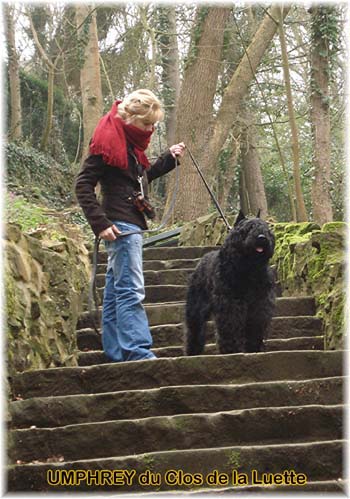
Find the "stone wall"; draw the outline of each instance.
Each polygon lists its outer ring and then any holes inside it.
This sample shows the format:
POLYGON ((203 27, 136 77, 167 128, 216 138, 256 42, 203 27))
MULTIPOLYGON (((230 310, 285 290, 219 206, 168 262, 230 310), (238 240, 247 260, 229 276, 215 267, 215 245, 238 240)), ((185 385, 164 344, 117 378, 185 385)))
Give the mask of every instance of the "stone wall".
MULTIPOLYGON (((276 239, 276 248, 272 263, 276 266, 278 278, 282 288, 283 296, 293 296, 314 295, 316 302, 318 315, 324 320, 325 349, 343 348, 344 344, 344 318, 345 296, 344 290, 345 258, 345 242, 346 224, 341 222, 327 223, 321 227, 313 223, 282 223, 272 224, 276 239)), ((180 238, 180 245, 188 246, 207 245, 221 245, 227 234, 227 230, 221 218, 214 213, 184 225, 180 238)), ((233 224, 234 219, 230 216, 229 223, 233 224)))
MULTIPOLYGON (((185 224, 182 229, 179 241, 180 246, 213 246, 222 244, 227 234, 227 229, 221 217, 218 217, 217 213, 212 213, 185 224)), ((228 216, 227 219, 229 224, 232 226, 236 217, 228 216)))
POLYGON ((284 296, 300 296, 309 294, 315 297, 318 314, 324 321, 325 349, 335 349, 344 347, 345 326, 344 321, 345 299, 344 279, 345 275, 345 244, 346 224, 341 222, 326 223, 321 227, 313 223, 293 224, 275 224, 274 229, 276 240, 276 250, 273 260, 277 267, 277 271, 283 290, 284 296))
POLYGON ((29 235, 22 232, 17 224, 7 224, 5 236, 5 267, 4 272, 6 296, 6 312, 8 368, 9 375, 19 371, 60 366, 72 366, 77 365, 76 323, 87 295, 90 276, 90 263, 87 249, 80 231, 77 227, 63 223, 56 223, 47 228, 38 229, 29 235))

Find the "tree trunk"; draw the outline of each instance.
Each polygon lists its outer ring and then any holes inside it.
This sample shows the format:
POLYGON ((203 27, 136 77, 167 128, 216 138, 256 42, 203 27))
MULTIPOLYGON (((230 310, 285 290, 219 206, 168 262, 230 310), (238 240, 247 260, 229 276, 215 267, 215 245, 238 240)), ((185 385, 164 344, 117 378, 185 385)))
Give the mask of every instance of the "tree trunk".
POLYGON ((53 114, 54 104, 54 84, 55 70, 55 66, 50 66, 48 69, 48 91, 47 106, 46 123, 40 145, 40 150, 45 151, 47 147, 52 127, 53 114))
POLYGON ((235 171, 237 167, 237 163, 240 151, 239 146, 239 139, 235 139, 234 135, 232 141, 230 145, 231 152, 229 156, 225 161, 227 165, 225 171, 219 173, 218 178, 218 196, 218 200, 220 205, 225 212, 228 208, 228 204, 230 191, 232 187, 233 181, 235 175, 235 171))
POLYGON ((14 17, 14 9, 10 5, 5 3, 4 5, 4 9, 6 24, 7 45, 8 55, 9 86, 10 92, 10 121, 8 135, 9 140, 16 140, 21 138, 22 134, 22 112, 21 105, 20 82, 18 57, 15 44, 15 31, 13 15, 14 17))
POLYGON ((245 215, 248 215, 251 211, 249 202, 249 198, 246 185, 246 181, 243 168, 241 168, 239 179, 239 192, 240 208, 245 215))
POLYGON ((82 157, 84 159, 88 152, 88 148, 91 137, 96 126, 103 113, 103 103, 101 83, 98 42, 96 18, 96 14, 90 5, 84 4, 76 4, 76 25, 82 27, 77 31, 80 32, 85 23, 89 23, 89 33, 88 42, 85 48, 84 55, 84 62, 80 72, 81 92, 82 96, 83 118, 83 148, 82 157))
POLYGON ((149 53, 148 64, 148 88, 153 91, 155 91, 156 81, 156 68, 157 62, 156 37, 154 28, 150 24, 147 17, 148 10, 149 6, 141 5, 139 8, 140 20, 144 30, 149 35, 150 46, 148 46, 149 53))
POLYGON ((158 39, 161 54, 163 93, 163 101, 166 113, 165 120, 167 142, 169 146, 175 143, 176 123, 176 110, 180 91, 179 58, 176 23, 176 11, 175 6, 158 7, 159 19, 159 27, 161 34, 158 39))
POLYGON ((45 51, 39 38, 39 34, 36 29, 29 8, 28 10, 28 16, 33 37, 34 42, 38 52, 47 68, 48 72, 48 85, 47 108, 46 121, 40 145, 41 150, 45 151, 49 140, 50 134, 52 128, 52 124, 54 104, 54 79, 56 70, 56 66, 61 55, 58 53, 54 62, 52 62, 45 51))
MULTIPOLYGON (((184 141, 201 166, 210 136, 210 122, 213 111, 213 104, 220 65, 224 31, 230 12, 230 8, 216 7, 198 7, 197 19, 193 33, 182 84, 177 112, 176 141, 184 141)), ((181 160, 180 173, 180 186, 175 209, 175 220, 190 220, 206 212, 210 204, 210 198, 188 155, 181 160)), ((175 174, 173 173, 169 183, 167 201, 167 207, 171 198, 171 194, 175 186, 175 174)))
POLYGON ((313 31, 311 53, 311 116, 314 145, 314 181, 312 185, 312 199, 313 217, 314 221, 322 225, 333 220, 333 214, 330 193, 330 182, 331 178, 330 155, 331 151, 330 128, 329 95, 329 73, 330 67, 328 58, 329 46, 327 38, 321 36, 320 23, 322 19, 322 14, 327 14, 327 11, 331 12, 335 8, 326 6, 311 8, 312 22, 316 28, 313 31))
POLYGON ((241 144, 242 176, 245 180, 242 184, 245 188, 245 194, 248 198, 249 209, 250 213, 255 215, 260 208, 261 211, 261 218, 266 218, 268 213, 267 202, 263 179, 261 171, 259 158, 255 140, 254 132, 251 125, 248 124, 243 134, 241 144))
POLYGON ((283 7, 280 10, 280 19, 279 34, 282 58, 282 63, 287 100, 289 121, 291 130, 292 151, 293 161, 293 174, 296 197, 296 213, 298 222, 303 222, 308 220, 301 184, 300 163, 298 132, 294 109, 290 78, 289 63, 283 23, 283 7))
MULTIPOLYGON (((275 6, 269 9, 269 14, 266 14, 233 75, 225 91, 210 140, 206 162, 206 170, 213 171, 221 149, 225 143, 232 121, 232 117, 237 115, 240 106, 244 97, 247 93, 249 85, 253 79, 263 56, 276 32, 278 28, 279 12, 279 7, 275 6)), ((289 9, 287 6, 283 11, 283 17, 287 15, 289 9)))
MULTIPOLYGON (((254 215, 260 210, 262 218, 266 218, 268 214, 267 202, 264 184, 257 147, 256 131, 254 125, 254 114, 248 111, 247 103, 243 102, 239 115, 240 115, 243 126, 243 132, 241 138, 241 173, 240 177, 241 183, 240 196, 242 212, 246 214, 250 213, 254 215)), ((247 12, 250 41, 256 28, 256 20, 254 10, 250 7, 247 12)))

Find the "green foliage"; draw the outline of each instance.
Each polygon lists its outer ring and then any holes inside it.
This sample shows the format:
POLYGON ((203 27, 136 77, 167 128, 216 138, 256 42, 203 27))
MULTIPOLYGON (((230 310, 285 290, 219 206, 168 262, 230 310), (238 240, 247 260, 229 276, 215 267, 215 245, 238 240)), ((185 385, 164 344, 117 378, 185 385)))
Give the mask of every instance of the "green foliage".
MULTIPOLYGON (((311 41, 313 46, 319 57, 324 59, 326 63, 324 70, 330 82, 334 81, 335 69, 337 62, 337 53, 339 52, 340 40, 340 32, 339 13, 337 8, 332 6, 322 5, 312 9, 311 26, 311 41)), ((331 97, 323 94, 321 90, 312 77, 311 82, 312 90, 320 94, 321 95, 323 104, 328 107, 331 103, 331 97)), ((319 72, 319 67, 315 69, 319 72)))
POLYGON ((36 202, 40 199, 40 203, 51 207, 62 208, 72 201, 73 172, 67 166, 56 163, 49 155, 42 153, 26 144, 8 143, 5 148, 5 153, 7 160, 7 184, 11 191, 21 195, 27 199, 36 202))
MULTIPOLYGON (((24 71, 20 71, 21 96, 23 123, 22 121, 23 136, 31 143, 33 147, 39 147, 40 142, 46 120, 48 86, 46 81, 24 71)), ((66 99, 61 89, 56 86, 54 92, 54 114, 52 138, 49 150, 54 158, 62 163, 74 160, 76 153, 76 149, 79 136, 79 121, 75 112, 76 106, 75 102, 66 99)))
POLYGON ((320 40, 324 41, 328 51, 319 52, 320 57, 328 57, 330 62, 334 61, 334 58, 339 49, 340 26, 339 19, 339 13, 337 7, 326 5, 322 5, 313 8, 313 12, 311 24, 311 37, 314 44, 318 44, 320 40))
POLYGON ((19 224, 22 231, 27 232, 36 229, 41 225, 49 222, 49 218, 45 215, 42 207, 33 204, 29 202, 22 196, 17 196, 12 193, 7 193, 5 200, 6 218, 7 222, 19 224))

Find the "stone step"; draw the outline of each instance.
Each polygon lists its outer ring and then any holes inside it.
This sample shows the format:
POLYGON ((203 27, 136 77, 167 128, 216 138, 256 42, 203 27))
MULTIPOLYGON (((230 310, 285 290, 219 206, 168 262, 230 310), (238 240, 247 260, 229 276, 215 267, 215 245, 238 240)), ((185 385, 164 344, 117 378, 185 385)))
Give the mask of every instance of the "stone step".
MULTIPOLYGON (((156 285, 187 285, 189 277, 192 273, 192 269, 172 269, 170 270, 162 270, 158 271, 154 270, 148 270, 144 271, 145 286, 156 285)), ((104 283, 104 277, 102 282, 104 283)))
MULTIPOLYGON (((200 260, 199 258, 197 259, 183 259, 167 260, 163 261, 159 260, 145 260, 143 263, 143 267, 145 278, 146 285, 148 284, 147 279, 149 273, 161 273, 170 272, 175 270, 184 274, 188 273, 187 275, 191 274, 198 264, 200 260)), ((99 263, 97 267, 97 275, 102 277, 98 279, 102 286, 104 282, 104 277, 106 270, 106 262, 102 263, 99 263)), ((169 278, 169 282, 164 282, 161 278, 159 282, 149 282, 149 284, 186 284, 187 280, 184 282, 171 282, 171 278, 175 279, 175 272, 169 278)), ((161 275, 160 278, 165 276, 161 275)))
MULTIPOLYGON (((199 494, 204 495, 208 494, 212 495, 218 493, 233 493, 237 492, 242 494, 251 492, 256 494, 265 493, 270 494, 276 492, 280 493, 299 492, 303 493, 306 492, 330 493, 334 494, 337 493, 345 495, 348 485, 347 481, 338 479, 323 481, 316 481, 308 482, 304 485, 300 486, 292 485, 264 485, 262 484, 258 485, 238 486, 215 488, 200 489, 186 492, 184 492, 184 495, 192 495, 199 494)), ((163 492, 163 495, 168 496, 174 493, 169 491, 167 492, 163 492)), ((148 495, 147 493, 143 495, 148 495)))
MULTIPOLYGON (((149 285, 145 287, 145 297, 144 304, 151 303, 174 302, 180 302, 186 300, 188 286, 184 285, 149 285)), ((102 305, 104 289, 105 288, 101 287, 104 282, 104 276, 98 276, 99 278, 103 278, 98 285, 97 292, 102 305)))
POLYGON ((342 403, 342 394, 344 378, 340 377, 327 378, 297 381, 284 381, 251 383, 240 385, 189 385, 166 387, 144 390, 122 391, 102 394, 76 395, 52 397, 39 397, 10 403, 9 408, 11 420, 10 428, 49 427, 57 427, 72 424, 79 424, 91 422, 132 419, 180 414, 205 413, 228 411, 251 408, 274 407, 308 405, 336 405, 342 403))
POLYGON ((187 286, 179 285, 156 285, 152 286, 147 286, 145 289, 146 294, 144 303, 151 303, 174 302, 180 302, 186 300, 187 290, 187 286))
POLYGON ((89 459, 179 449, 210 448, 220 446, 252 444, 286 443, 338 439, 342 438, 342 416, 344 407, 340 405, 325 406, 321 405, 293 406, 270 408, 249 409, 211 413, 151 417, 138 419, 76 424, 52 428, 38 428, 11 430, 8 434, 9 462, 40 460, 62 455, 66 460, 89 459))
MULTIPOLYGON (((160 491, 171 491, 180 490, 184 492, 192 489, 197 490, 201 487, 206 487, 206 476, 215 469, 222 473, 229 474, 231 484, 232 470, 237 469, 241 473, 247 473, 250 480, 253 468, 260 474, 267 471, 271 473, 280 473, 286 470, 293 470, 297 473, 304 473, 307 477, 308 483, 333 481, 342 476, 343 468, 343 451, 345 444, 344 440, 325 441, 305 443, 233 446, 218 448, 204 448, 189 450, 175 450, 101 459, 92 459, 69 462, 34 463, 29 465, 23 464, 10 467, 8 475, 8 488, 9 492, 34 491, 88 491, 129 492, 154 493, 160 491), (95 482, 92 480, 90 484, 85 480, 69 485, 50 486, 47 481, 48 470, 56 479, 55 472, 69 471, 78 470, 92 471, 111 470, 136 470, 135 478, 130 484, 122 483, 95 482), (182 470, 186 475, 200 473, 203 478, 203 485, 181 485, 180 479, 177 485, 167 484, 166 473, 170 470, 182 470), (140 485, 139 478, 147 469, 160 474, 161 481, 160 485, 153 486, 140 485)), ((304 490, 298 487, 297 492, 304 490)), ((326 486, 325 491, 330 487, 326 486)))
MULTIPOLYGON (((324 350, 324 339, 323 335, 318 337, 295 338, 278 340, 269 340, 265 341, 265 346, 264 351, 268 352, 273 351, 306 350, 324 350)), ((79 353, 78 362, 78 366, 87 366, 101 364, 111 362, 102 350, 94 350, 79 353)), ((183 346, 170 346, 172 347, 152 348, 152 352, 159 358, 170 357, 176 357, 185 356, 183 346)), ((217 344, 207 344, 203 353, 203 355, 216 355, 220 354, 216 345, 217 344)))
MULTIPOLYGON (((196 268, 201 258, 196 259, 185 259, 163 260, 147 260, 143 262, 143 270, 146 271, 151 270, 155 271, 181 269, 188 269, 192 271, 196 268)), ((102 272, 105 272, 106 266, 104 266, 102 272)))
MULTIPOLYGON (((199 263, 200 259, 189 259, 167 260, 163 261, 157 260, 147 260, 143 262, 143 269, 145 273, 150 271, 155 272, 160 272, 170 270, 179 270, 183 271, 189 270, 191 273, 199 263)), ((105 261, 104 263, 99 263, 97 267, 97 275, 105 275, 107 266, 105 261)))
MULTIPOLYGON (((199 259, 207 253, 214 250, 218 250, 220 247, 212 246, 201 246, 193 247, 189 246, 183 247, 180 246, 176 247, 158 247, 148 248, 143 250, 143 262, 151 260, 153 261, 188 260, 199 259)), ((103 246, 101 246, 98 258, 99 263, 103 263, 107 262, 107 252, 103 250, 103 246)), ((92 262, 92 253, 90 253, 90 258, 92 262)))
POLYGON ((28 371, 16 375, 11 382, 14 397, 28 398, 32 397, 92 393, 90 394, 126 390, 157 388, 163 386, 168 386, 206 384, 239 384, 262 381, 293 380, 302 380, 316 378, 342 376, 343 353, 339 351, 290 351, 286 352, 277 352, 169 358, 154 360, 133 361, 121 363, 113 363, 82 367, 67 367, 28 371))
MULTIPOLYGON (((144 303, 150 303, 173 302, 180 302, 186 300, 187 286, 181 285, 151 285, 145 287, 145 291, 146 295, 145 298, 144 303)), ((104 285, 104 276, 98 276, 101 282, 97 282, 97 291, 101 304, 102 304, 104 288, 100 286, 104 285)))
POLYGON ((148 248, 143 251, 143 260, 163 260, 186 259, 193 259, 200 258, 210 251, 216 250, 220 249, 220 246, 179 246, 177 247, 158 247, 148 248))
MULTIPOLYGON (((183 321, 184 313, 184 302, 166 302, 162 303, 149 303, 144 306, 147 313, 148 319, 150 326, 179 323, 183 321)), ((292 297, 276 298, 276 308, 274 314, 275 317, 298 316, 311 316, 315 315, 315 305, 314 298, 310 297, 302 297, 296 298, 292 297)), ((84 312, 80 315, 77 326, 77 329, 83 329, 93 327, 92 314, 89 312, 84 312)), ((100 318, 102 308, 100 306, 97 313, 100 318)), ((97 316, 96 312, 93 312, 93 316, 97 316)))
MULTIPOLYGON (((314 316, 299 316, 295 317, 273 317, 269 335, 269 339, 292 339, 298 337, 309 337, 313 336, 318 337, 321 335, 322 325, 322 321, 318 318, 314 316)), ((183 344, 184 325, 181 323, 173 324, 153 326, 150 328, 153 337, 154 347, 157 348, 171 346, 178 346, 183 344)), ((96 333, 94 329, 88 328, 77 330, 77 336, 78 348, 81 350, 102 350, 101 338, 100 334, 96 333)), ((214 324, 211 320, 207 327, 207 342, 214 342, 214 324)))

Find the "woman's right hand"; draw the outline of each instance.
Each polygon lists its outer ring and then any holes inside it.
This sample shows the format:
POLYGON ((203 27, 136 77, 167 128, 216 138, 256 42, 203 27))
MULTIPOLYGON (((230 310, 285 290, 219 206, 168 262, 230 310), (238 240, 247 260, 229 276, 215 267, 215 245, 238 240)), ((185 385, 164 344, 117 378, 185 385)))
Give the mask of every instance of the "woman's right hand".
POLYGON ((111 226, 104 230, 99 233, 99 237, 104 240, 108 241, 112 241, 116 239, 119 234, 121 234, 121 231, 114 225, 111 226))

